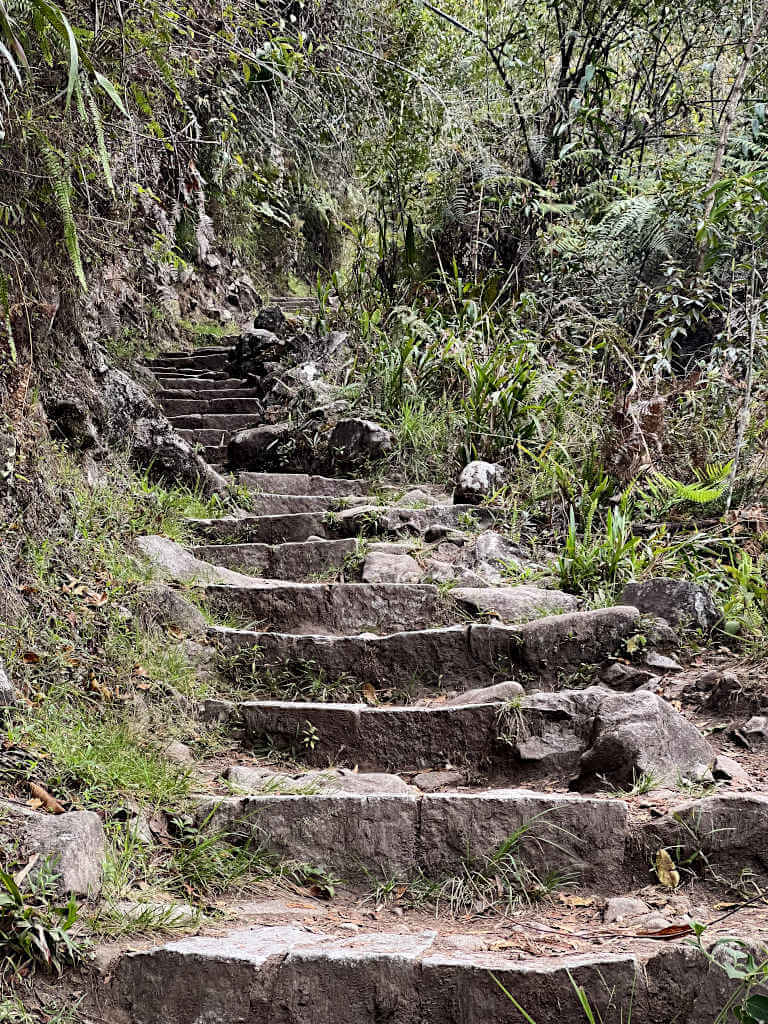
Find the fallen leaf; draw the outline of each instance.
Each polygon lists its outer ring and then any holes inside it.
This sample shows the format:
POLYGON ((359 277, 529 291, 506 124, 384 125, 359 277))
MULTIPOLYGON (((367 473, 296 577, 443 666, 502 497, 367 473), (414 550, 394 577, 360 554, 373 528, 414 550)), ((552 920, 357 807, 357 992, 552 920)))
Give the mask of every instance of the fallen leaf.
POLYGON ((670 855, 666 850, 662 849, 657 852, 655 860, 655 872, 660 883, 665 886, 671 888, 676 888, 680 883, 680 876, 670 855))
POLYGON ((560 894, 559 897, 560 902, 571 908, 582 907, 587 907, 594 906, 595 902, 595 897, 584 897, 572 894, 560 894))
POLYGON ((378 703, 378 699, 375 688, 369 683, 365 683, 362 689, 364 697, 367 703, 374 705, 378 703))
POLYGON ((672 925, 661 929, 650 931, 642 931, 635 934, 639 937, 666 939, 672 939, 693 934, 694 930, 690 925, 684 924, 679 925, 672 925))
POLYGON ((41 801, 48 811, 55 814, 60 814, 65 813, 65 809, 61 803, 41 786, 33 782, 29 782, 28 787, 34 798, 41 801))
POLYGON ((26 651, 23 655, 23 661, 28 664, 36 664, 40 662, 40 656, 36 652, 32 651, 26 651))
POLYGON ((26 801, 26 805, 35 810, 39 809, 44 805, 42 800, 34 798, 26 801))

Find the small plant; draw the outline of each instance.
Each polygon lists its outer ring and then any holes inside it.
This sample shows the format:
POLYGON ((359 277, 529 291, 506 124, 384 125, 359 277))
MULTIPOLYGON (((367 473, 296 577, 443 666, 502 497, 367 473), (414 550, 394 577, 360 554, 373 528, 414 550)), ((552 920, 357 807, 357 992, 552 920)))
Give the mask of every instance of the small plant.
POLYGON ((13 874, 0 869, 0 951, 14 970, 38 966, 61 975, 65 967, 78 965, 85 949, 70 933, 78 917, 78 905, 72 896, 62 907, 54 902, 53 874, 43 866, 24 892, 13 874))
POLYGON ((316 727, 311 722, 307 721, 301 732, 301 743, 303 748, 308 751, 314 751, 320 740, 320 734, 316 727))

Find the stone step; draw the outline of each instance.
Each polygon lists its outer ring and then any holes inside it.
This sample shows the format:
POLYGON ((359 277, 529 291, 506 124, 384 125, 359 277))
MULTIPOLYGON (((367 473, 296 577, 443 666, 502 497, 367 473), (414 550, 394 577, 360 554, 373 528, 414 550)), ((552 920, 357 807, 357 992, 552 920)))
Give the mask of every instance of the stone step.
POLYGON ((199 391, 204 391, 218 388, 227 389, 238 389, 246 383, 240 378, 229 377, 225 375, 193 376, 155 374, 157 380, 161 385, 163 389, 180 389, 190 391, 195 395, 199 391))
POLYGON ((365 536, 395 536, 424 535, 428 540, 437 539, 452 531, 472 526, 487 527, 493 523, 493 515, 486 509, 457 505, 442 505, 429 508, 405 508, 394 506, 364 505, 335 512, 323 513, 304 513, 269 516, 223 517, 215 520, 189 519, 189 524, 196 534, 209 541, 236 543, 261 543, 272 544, 307 541, 312 537, 326 539, 365 536))
POLYGON ((638 631, 640 615, 636 608, 617 607, 553 616, 516 626, 476 623, 433 629, 402 631, 383 636, 338 636, 267 632, 211 627, 210 636, 225 656, 235 661, 233 671, 240 686, 247 685, 245 665, 257 650, 258 671, 269 669, 290 679, 309 670, 329 681, 344 680, 346 685, 370 683, 376 687, 405 689, 414 694, 455 688, 461 691, 515 678, 532 688, 547 688, 593 665, 601 665, 610 658, 624 653, 626 641, 638 631))
MULTIPOLYGON (((265 701, 246 701, 237 707, 236 720, 253 746, 288 751, 294 759, 319 767, 331 764, 382 772, 424 772, 455 764, 473 777, 482 772, 499 784, 517 786, 548 781, 580 791, 630 787, 644 774, 651 774, 662 784, 676 786, 682 778, 696 778, 715 760, 715 751, 690 722, 659 696, 648 691, 617 693, 603 687, 529 694, 507 702, 497 695, 512 690, 508 685, 460 694, 448 703, 425 706, 383 706, 265 701), (307 735, 314 737, 311 745, 301 741, 307 735)), ((216 716, 213 704, 205 714, 216 716)))
POLYGON ((169 420, 176 429, 220 429, 229 432, 233 432, 258 420, 261 414, 258 410, 251 414, 244 413, 238 414, 202 414, 170 415, 169 420))
POLYGON ((366 495, 374 488, 368 480, 356 479, 330 478, 305 474, 263 473, 241 472, 237 476, 238 483, 255 490, 271 493, 341 497, 366 495))
POLYGON ((342 569, 347 559, 354 555, 357 545, 355 539, 321 540, 273 545, 263 544, 199 545, 192 550, 198 558, 261 578, 300 581, 309 579, 314 575, 342 569))
POLYGON ((578 991, 586 993, 593 1020, 608 1023, 633 1020, 638 1024, 710 1024, 739 987, 701 949, 628 937, 609 948, 580 939, 552 949, 545 930, 512 932, 503 943, 497 934, 484 935, 475 928, 466 933, 437 921, 419 923, 410 931, 361 930, 350 933, 329 921, 324 930, 309 930, 297 910, 290 925, 263 925, 222 935, 186 937, 161 947, 122 955, 112 970, 113 1018, 136 1024, 412 1024, 566 1024, 587 1021, 578 991), (543 950, 536 957, 530 948, 543 950))
POLYGON ((226 444, 223 443, 226 436, 226 432, 220 430, 200 429, 182 429, 177 431, 183 438, 193 444, 199 444, 205 446, 211 446, 220 447, 226 453, 226 444))
POLYGON ((211 388, 198 390, 181 387, 162 390, 158 394, 161 401, 182 400, 199 400, 203 402, 211 400, 239 399, 244 398, 250 399, 259 397, 261 393, 258 389, 253 388, 232 386, 233 387, 211 388))
POLYGON ((163 355, 154 360, 149 361, 148 365, 152 370, 161 369, 189 369, 220 370, 226 368, 234 352, 233 349, 224 349, 208 354, 194 354, 184 353, 163 355))
POLYGON ((309 512, 329 512, 334 510, 340 501, 353 505, 359 505, 369 502, 366 497, 351 497, 340 499, 334 496, 270 493, 262 491, 254 495, 250 503, 250 512, 262 516, 291 515, 309 512))
POLYGON ((306 633, 349 634, 355 632, 378 633, 409 629, 425 629, 489 615, 510 624, 541 618, 549 611, 560 611, 561 602, 579 603, 575 599, 559 592, 526 587, 456 588, 448 594, 443 594, 432 584, 368 583, 306 583, 281 581, 238 587, 209 587, 205 593, 206 605, 214 612, 242 623, 263 622, 282 632, 306 633))
POLYGON ((610 877, 617 890, 629 866, 624 852, 629 834, 628 807, 624 801, 517 789, 501 789, 459 793, 403 794, 257 795, 199 798, 196 810, 197 821, 215 831, 237 833, 240 839, 281 858, 290 858, 343 874, 345 881, 360 879, 368 874, 380 879, 412 877, 421 872, 431 879, 460 872, 468 861, 485 861, 512 836, 520 836, 515 850, 518 860, 541 878, 555 872, 586 886, 610 877))
POLYGON ((198 397, 186 399, 169 399, 162 397, 161 402, 165 413, 172 420, 180 416, 196 415, 215 416, 248 413, 257 417, 261 415, 263 410, 262 404, 258 398, 219 398, 205 399, 198 397))

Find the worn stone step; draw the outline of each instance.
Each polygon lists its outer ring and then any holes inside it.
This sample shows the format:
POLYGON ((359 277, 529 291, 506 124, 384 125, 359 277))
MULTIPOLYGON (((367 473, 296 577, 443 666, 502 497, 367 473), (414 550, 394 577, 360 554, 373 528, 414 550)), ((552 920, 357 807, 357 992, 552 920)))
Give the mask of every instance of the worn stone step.
POLYGON ((252 414, 194 414, 169 416, 170 421, 176 429, 220 429, 224 431, 233 432, 259 418, 260 413, 256 412, 252 414))
POLYGON ((331 922, 324 929, 309 930, 298 913, 291 925, 254 927, 223 935, 186 937, 158 948, 124 954, 114 967, 111 989, 115 1018, 132 1024, 462 1024, 518 1024, 525 1019, 536 1024, 575 1024, 586 1020, 577 989, 586 992, 593 1020, 611 1024, 631 1020, 639 1024, 711 1024, 739 987, 702 950, 678 944, 626 939, 613 950, 597 947, 577 952, 551 949, 542 931, 505 941, 434 922, 400 932, 335 930, 331 922), (531 942, 544 950, 538 957, 531 954, 531 942), (528 1016, 524 1018, 504 989, 528 1016))
POLYGON ((190 525, 199 536, 211 541, 237 543, 261 543, 272 544, 305 541, 313 537, 328 539, 360 536, 395 536, 422 535, 436 539, 451 530, 492 525, 493 517, 486 509, 457 505, 415 509, 389 506, 365 505, 328 513, 303 513, 269 516, 223 517, 215 520, 189 519, 190 525))
POLYGON ((280 582, 242 587, 209 587, 205 593, 206 604, 213 612, 244 622, 264 622, 281 632, 344 634, 359 632, 381 633, 411 628, 422 629, 488 615, 510 624, 543 617, 548 610, 560 610, 561 602, 579 603, 567 595, 524 586, 456 589, 449 594, 443 594, 432 584, 368 583, 306 583, 280 582))
POLYGON ((291 515, 307 512, 330 512, 334 510, 340 501, 352 504, 366 503, 368 499, 364 497, 347 497, 340 500, 338 497, 308 494, 304 495, 294 494, 270 493, 262 491, 252 497, 250 504, 251 513, 262 516, 291 515))
POLYGON ((193 398, 177 399, 161 397, 164 412, 169 418, 173 419, 179 416, 197 415, 216 416, 235 414, 251 414, 255 416, 260 416, 262 412, 262 405, 259 399, 238 397, 230 398, 220 398, 216 397, 207 399, 197 396, 193 398))
POLYGON ((200 429, 181 429, 177 431, 183 438, 193 444, 199 444, 205 446, 210 446, 221 447, 225 453, 227 446, 223 443, 227 433, 220 430, 200 429))
POLYGON ((258 491, 285 494, 330 496, 335 497, 362 496, 370 493, 373 487, 370 481, 359 479, 330 478, 303 474, 242 472, 237 474, 238 483, 258 491))
POLYGON ((623 801, 516 789, 501 789, 467 793, 439 793, 412 795, 257 795, 200 798, 196 810, 198 822, 216 831, 236 831, 246 841, 281 857, 302 861, 343 874, 348 881, 370 874, 381 879, 409 877, 421 872, 433 878, 461 871, 466 862, 487 859, 511 836, 520 835, 516 850, 518 860, 542 877, 557 871, 587 886, 609 875, 618 889, 626 866, 625 847, 628 836, 628 806, 623 801))
POLYGON ((234 350, 230 349, 222 350, 206 354, 192 354, 186 353, 172 354, 166 354, 150 361, 148 364, 151 369, 188 369, 221 370, 228 366, 234 350))
POLYGON ((645 774, 652 774, 661 783, 677 785, 681 778, 695 778, 715 760, 715 752, 694 726, 661 697, 648 691, 617 693, 602 687, 525 695, 510 703, 493 695, 493 687, 457 696, 450 703, 427 706, 372 706, 364 704, 291 703, 282 701, 244 702, 238 706, 236 718, 250 743, 291 752, 292 757, 318 767, 331 764, 387 772, 423 771, 451 764, 474 773, 481 772, 506 785, 526 785, 547 780, 582 791, 628 786, 645 774), (311 746, 302 740, 311 733, 311 746))
POLYGON ((201 559, 252 575, 272 579, 304 581, 313 576, 342 569, 347 559, 354 555, 357 545, 354 539, 321 540, 271 545, 265 544, 199 545, 193 548, 194 554, 201 559))
MULTIPOLYGON (((346 685, 372 683, 375 687, 405 689, 414 694, 455 687, 461 691, 515 678, 534 688, 547 688, 623 652, 627 640, 638 630, 639 610, 625 606, 548 617, 517 626, 477 623, 432 629, 402 631, 382 636, 343 636, 290 634, 211 627, 210 636, 229 659, 240 655, 247 660, 255 648, 259 670, 271 669, 275 675, 291 678, 312 672, 329 681, 344 680, 346 685)), ((243 686, 245 669, 237 664, 234 671, 243 686)))
POLYGON ((204 402, 213 399, 224 399, 259 398, 261 393, 258 389, 247 387, 228 386, 220 388, 210 388, 197 390, 181 387, 159 391, 158 396, 161 401, 172 400, 199 400, 204 402))
POLYGON ((224 389, 237 389, 245 383, 242 379, 228 376, 226 374, 218 375, 213 374, 205 376, 193 375, 185 376, 177 374, 167 375, 156 373, 156 379, 164 389, 182 389, 195 393, 218 388, 220 386, 224 389))

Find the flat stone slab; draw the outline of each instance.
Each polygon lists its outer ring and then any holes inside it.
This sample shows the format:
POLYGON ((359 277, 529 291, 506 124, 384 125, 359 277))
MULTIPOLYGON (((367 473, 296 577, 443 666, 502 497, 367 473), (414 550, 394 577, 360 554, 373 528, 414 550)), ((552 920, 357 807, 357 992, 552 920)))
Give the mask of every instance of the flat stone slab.
POLYGON ((153 566, 161 570, 167 577, 176 581, 224 584, 234 586, 254 585, 253 578, 218 565, 211 564, 193 555, 180 545, 164 536, 138 536, 135 541, 137 547, 153 566))
POLYGON ((263 767, 238 765, 230 767, 226 774, 229 784, 245 793, 289 794, 303 791, 313 794, 349 794, 353 795, 382 794, 418 794, 418 789, 409 785, 397 775, 379 772, 360 772, 342 768, 329 768, 322 770, 311 770, 292 775, 286 772, 277 772, 263 767))
POLYGON ((341 571, 347 558, 354 554, 356 547, 355 539, 331 540, 316 539, 303 542, 271 545, 263 544, 199 545, 191 550, 195 557, 230 569, 264 578, 285 580, 306 581, 314 575, 320 575, 333 570, 341 571))
MULTIPOLYGON (((250 510, 253 514, 270 516, 277 515, 289 515, 301 513, 316 512, 324 513, 333 510, 340 500, 334 496, 312 495, 298 495, 260 492, 251 499, 250 510)), ((343 500, 350 502, 362 502, 366 499, 349 497, 343 500)))
POLYGON ((290 795, 207 797, 200 799, 196 817, 211 828, 249 834, 251 842, 284 858, 306 861, 354 878, 370 872, 380 877, 407 876, 423 870, 435 878, 461 871, 466 861, 484 861, 512 835, 519 836, 515 851, 520 859, 542 875, 555 870, 587 883, 623 869, 629 809, 622 801, 511 789, 474 793, 445 793, 410 795, 290 795))
POLYGON ((237 474, 237 483, 258 492, 300 495, 317 495, 334 497, 363 496, 375 489, 369 481, 361 479, 330 478, 306 474, 262 473, 241 472, 237 474))

